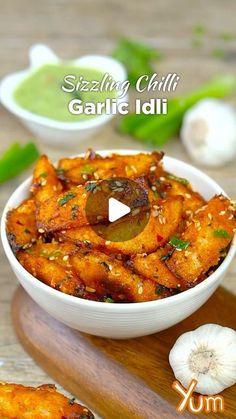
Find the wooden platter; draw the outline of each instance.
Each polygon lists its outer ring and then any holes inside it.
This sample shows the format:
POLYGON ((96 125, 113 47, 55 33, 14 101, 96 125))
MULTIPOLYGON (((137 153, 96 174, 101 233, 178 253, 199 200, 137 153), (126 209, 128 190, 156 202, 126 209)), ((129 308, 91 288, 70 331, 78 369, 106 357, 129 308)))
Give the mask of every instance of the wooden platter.
MULTIPOLYGON (((129 340, 115 340, 101 338, 80 333, 66 326, 54 319, 42 309, 19 287, 14 296, 12 303, 12 317, 16 332, 22 345, 43 369, 66 389, 83 401, 86 405, 106 419, 159 419, 180 417, 175 409, 180 399, 178 395, 171 387, 174 377, 168 362, 168 354, 178 336, 205 323, 215 323, 234 328, 236 324, 236 297, 221 287, 203 307, 187 319, 172 328, 150 336, 129 340)), ((225 412, 220 417, 231 418, 236 417, 236 385, 222 392, 225 402, 225 412)), ((204 416, 219 419, 219 415, 210 413, 204 416)), ((184 412, 181 417, 194 417, 191 413, 184 412)))

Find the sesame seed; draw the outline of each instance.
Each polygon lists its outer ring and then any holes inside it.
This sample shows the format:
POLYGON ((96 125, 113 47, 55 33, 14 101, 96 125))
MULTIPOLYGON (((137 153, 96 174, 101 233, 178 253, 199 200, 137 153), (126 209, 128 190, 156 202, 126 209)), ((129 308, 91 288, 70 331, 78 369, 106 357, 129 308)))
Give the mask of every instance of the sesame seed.
POLYGON ((46 231, 42 228, 39 228, 38 231, 38 232, 42 234, 46 231))
POLYGON ((104 243, 107 245, 108 245, 112 242, 108 240, 104 243))
POLYGON ((131 165, 131 169, 132 169, 134 173, 137 173, 137 170, 135 166, 133 165, 131 165))
POLYGON ((222 211, 218 214, 220 215, 221 215, 221 216, 226 214, 226 211, 222 211))
POLYGON ((208 213, 208 217, 211 221, 213 218, 213 217, 211 213, 208 213))
POLYGON ((155 166, 151 166, 150 169, 151 172, 155 171, 157 167, 155 166))
POLYGON ((143 292, 143 288, 144 287, 140 286, 138 288, 138 293, 140 296, 143 292))
POLYGON ((55 184, 53 187, 53 191, 57 191, 57 186, 55 184))
POLYGON ((188 200, 189 199, 191 198, 191 195, 188 193, 186 193, 185 196, 188 200))
POLYGON ((94 178, 97 180, 99 180, 99 175, 96 171, 94 174, 94 178))
POLYGON ((63 258, 63 261, 67 261, 69 259, 69 255, 65 255, 63 258))
POLYGON ((230 220, 234 218, 234 215, 232 213, 228 218, 228 220, 230 220))
POLYGON ((97 218, 97 220, 102 220, 103 218, 103 216, 99 215, 95 218, 97 218))
POLYGON ((86 288, 85 288, 87 292, 90 292, 93 293, 97 291, 93 288, 86 286, 86 288))
POLYGON ((50 256, 49 259, 51 261, 55 260, 55 257, 54 256, 50 256))
POLYGON ((47 180, 46 179, 42 179, 40 182, 41 186, 45 186, 47 184, 47 180))
POLYGON ((156 187, 154 186, 153 186, 150 188, 154 191, 156 191, 156 187))
POLYGON ((135 208, 132 212, 132 216, 134 216, 140 213, 140 208, 135 208))
POLYGON ((165 177, 160 177, 161 182, 162 181, 165 181, 165 177))

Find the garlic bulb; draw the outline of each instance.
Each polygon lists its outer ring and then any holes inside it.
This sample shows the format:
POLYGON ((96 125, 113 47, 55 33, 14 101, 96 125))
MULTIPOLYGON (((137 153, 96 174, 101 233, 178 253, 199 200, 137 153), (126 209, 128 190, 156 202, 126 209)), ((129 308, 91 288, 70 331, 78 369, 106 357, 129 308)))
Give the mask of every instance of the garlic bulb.
POLYGON ((236 113, 233 107, 217 99, 205 99, 200 101, 186 112, 184 117, 180 135, 183 143, 192 159, 201 164, 211 166, 220 166, 233 159, 236 155, 236 113))
POLYGON ((226 388, 232 386, 236 381, 236 331, 229 328, 220 326, 216 324, 206 324, 193 331, 187 332, 179 337, 171 350, 169 356, 169 361, 177 380, 187 389, 191 379, 196 379, 198 383, 195 391, 206 395, 218 394, 226 388))

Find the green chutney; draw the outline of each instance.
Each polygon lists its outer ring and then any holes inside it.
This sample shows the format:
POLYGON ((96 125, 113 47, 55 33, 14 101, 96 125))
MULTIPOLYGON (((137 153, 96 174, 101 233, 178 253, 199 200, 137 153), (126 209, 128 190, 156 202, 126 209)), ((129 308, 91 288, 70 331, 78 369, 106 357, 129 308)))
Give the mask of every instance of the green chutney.
POLYGON ((66 92, 62 90, 62 85, 73 90, 73 86, 67 84, 64 80, 65 76, 74 74, 75 78, 72 82, 76 86, 78 81, 83 79, 89 82, 88 87, 92 86, 92 81, 95 80, 101 82, 105 74, 98 70, 60 63, 61 64, 50 64, 44 65, 35 71, 29 76, 21 82, 14 92, 14 98, 17 104, 23 108, 31 112, 54 120, 66 122, 76 122, 97 117, 97 115, 90 115, 83 113, 79 115, 74 115, 68 111, 68 103, 73 99, 80 99, 84 104, 91 102, 95 104, 98 102, 104 103, 106 99, 112 99, 117 96, 117 92, 113 91, 80 91, 66 92))

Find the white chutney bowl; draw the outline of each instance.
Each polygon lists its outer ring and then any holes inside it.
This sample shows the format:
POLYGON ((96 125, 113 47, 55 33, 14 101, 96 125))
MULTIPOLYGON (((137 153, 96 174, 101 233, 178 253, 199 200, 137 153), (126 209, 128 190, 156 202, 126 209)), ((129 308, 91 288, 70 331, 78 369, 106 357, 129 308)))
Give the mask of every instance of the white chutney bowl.
MULTIPOLYGON (((14 98, 14 93, 19 84, 40 67, 46 64, 65 63, 58 58, 52 50, 45 45, 41 44, 35 44, 29 51, 30 66, 25 70, 10 74, 2 79, 0 85, 0 101, 6 109, 19 118, 22 123, 37 137, 44 142, 53 146, 63 146, 63 148, 74 146, 80 142, 85 140, 96 133, 102 126, 111 120, 115 116, 112 114, 102 114, 86 120, 75 122, 63 122, 51 119, 31 112, 18 105, 14 98)), ((69 65, 97 70, 104 73, 109 73, 115 81, 123 82, 127 80, 127 74, 123 65, 118 61, 108 56, 96 55, 87 55, 80 58, 68 61, 69 65)), ((123 97, 117 97, 117 105, 128 101, 128 94, 123 97)))

